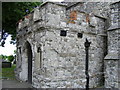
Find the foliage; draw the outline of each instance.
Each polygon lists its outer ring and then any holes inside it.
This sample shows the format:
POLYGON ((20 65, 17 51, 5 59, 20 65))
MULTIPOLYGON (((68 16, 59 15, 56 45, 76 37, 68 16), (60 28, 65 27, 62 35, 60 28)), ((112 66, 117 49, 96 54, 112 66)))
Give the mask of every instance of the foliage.
POLYGON ((7 58, 7 56, 5 55, 0 55, 0 59, 2 59, 6 60, 7 58))
POLYGON ((2 31, 4 34, 0 36, 2 36, 0 40, 0 44, 3 48, 4 47, 5 41, 8 36, 8 33, 5 33, 4 30, 2 31))
POLYGON ((14 56, 13 55, 9 55, 11 56, 8 56, 8 61, 12 62, 14 60, 14 56))
POLYGON ((14 50, 14 54, 17 54, 17 50, 14 50))
MULTIPOLYGON (((3 2, 2 5, 2 38, 5 39, 3 38, 6 32, 7 32, 7 33, 12 35, 12 40, 15 40, 16 38, 16 24, 19 20, 23 18, 23 16, 24 16, 32 11, 32 9, 41 4, 41 2, 3 2)), ((3 44, 4 47, 5 40, 3 40, 4 43, 3 44)))

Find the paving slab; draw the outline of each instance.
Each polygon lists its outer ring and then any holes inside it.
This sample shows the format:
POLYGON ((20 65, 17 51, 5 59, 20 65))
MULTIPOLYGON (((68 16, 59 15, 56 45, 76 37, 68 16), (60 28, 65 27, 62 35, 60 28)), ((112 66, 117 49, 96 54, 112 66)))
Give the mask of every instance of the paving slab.
POLYGON ((2 80, 2 88, 32 88, 31 84, 30 84, 26 82, 22 82, 15 80, 2 80))

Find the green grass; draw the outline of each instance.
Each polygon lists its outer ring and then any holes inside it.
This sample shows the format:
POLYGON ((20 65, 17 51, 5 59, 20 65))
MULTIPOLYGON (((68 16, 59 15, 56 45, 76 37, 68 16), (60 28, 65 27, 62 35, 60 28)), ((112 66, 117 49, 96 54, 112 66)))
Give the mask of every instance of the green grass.
POLYGON ((17 65, 12 65, 12 67, 10 68, 2 68, 2 78, 5 79, 15 79, 15 75, 14 70, 16 66, 17 65))

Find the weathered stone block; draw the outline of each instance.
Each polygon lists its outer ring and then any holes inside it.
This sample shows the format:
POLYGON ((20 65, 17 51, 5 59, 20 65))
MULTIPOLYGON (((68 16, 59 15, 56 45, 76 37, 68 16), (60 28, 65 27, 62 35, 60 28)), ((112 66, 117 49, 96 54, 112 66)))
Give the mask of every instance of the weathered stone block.
MULTIPOLYGON (((86 39, 87 38, 91 43, 89 50, 89 66, 90 84, 90 88, 96 87, 100 85, 102 80, 105 78, 103 77, 104 71, 104 67, 103 66, 106 66, 105 70, 106 74, 104 75, 106 75, 105 79, 106 87, 110 86, 109 85, 113 87, 113 86, 117 87, 118 83, 116 83, 117 77, 116 71, 117 71, 116 61, 114 62, 109 61, 110 57, 112 60, 116 59, 118 51, 118 30, 112 30, 114 29, 107 31, 106 28, 106 20, 109 19, 108 16, 110 13, 109 3, 92 2, 76 3, 75 3, 71 6, 67 6, 51 2, 48 2, 43 4, 39 7, 39 9, 36 8, 32 14, 30 19, 27 19, 21 22, 17 31, 18 33, 18 41, 17 46, 22 48, 17 52, 18 54, 17 68, 16 73, 19 78, 24 81, 28 81, 28 72, 30 65, 28 64, 30 55, 28 55, 28 51, 30 48, 26 47, 26 42, 29 42, 31 47, 31 53, 32 67, 31 72, 32 70, 32 84, 34 87, 41 88, 56 88, 60 87, 64 88, 68 87, 69 88, 85 88, 86 81, 85 70, 85 62, 86 58, 84 43, 86 39), (61 31, 65 31, 65 35, 61 35, 61 31), (74 23, 69 23, 68 24, 69 20, 74 21, 74 23), (106 57, 107 49, 107 45, 108 47, 108 54, 106 57), (104 58, 109 60, 105 60, 105 65, 104 64, 104 58), (80 38, 78 35, 79 33, 81 36, 80 38)), ((112 21, 116 22, 118 18, 116 18, 112 21)), ((115 23, 112 24, 116 25, 115 23)))

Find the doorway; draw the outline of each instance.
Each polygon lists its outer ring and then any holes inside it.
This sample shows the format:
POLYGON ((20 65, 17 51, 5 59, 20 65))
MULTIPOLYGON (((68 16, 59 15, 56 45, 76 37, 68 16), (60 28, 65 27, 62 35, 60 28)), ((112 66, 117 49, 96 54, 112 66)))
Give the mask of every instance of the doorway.
POLYGON ((28 83, 32 83, 32 51, 31 46, 29 42, 27 42, 26 45, 27 51, 28 63, 28 83))

